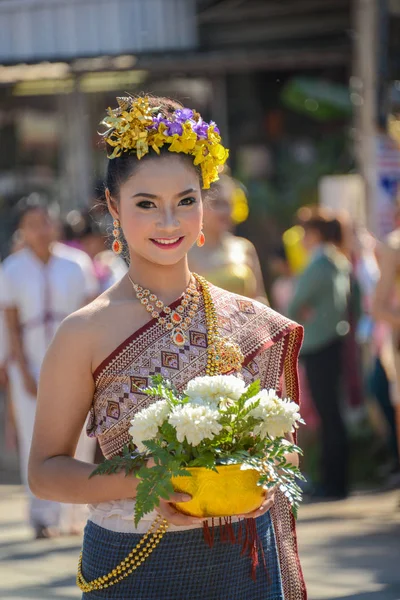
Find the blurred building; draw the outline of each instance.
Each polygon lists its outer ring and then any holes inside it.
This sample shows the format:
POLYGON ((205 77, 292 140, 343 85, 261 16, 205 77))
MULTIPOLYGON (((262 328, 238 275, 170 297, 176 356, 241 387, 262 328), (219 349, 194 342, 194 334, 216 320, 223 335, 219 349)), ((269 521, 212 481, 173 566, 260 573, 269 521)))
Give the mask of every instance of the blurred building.
POLYGON ((21 195, 32 190, 42 191, 60 203, 63 211, 89 204, 94 181, 103 176, 104 156, 99 146, 96 131, 105 107, 115 104, 115 95, 146 91, 176 96, 218 122, 231 147, 232 165, 237 174, 252 185, 251 196, 255 206, 264 206, 266 197, 271 210, 283 220, 292 213, 298 203, 313 199, 320 173, 348 172, 352 165, 344 149, 351 117, 348 83, 352 70, 352 0, 171 0, 0 0, 0 205, 3 227, 7 224, 8 207, 21 195))

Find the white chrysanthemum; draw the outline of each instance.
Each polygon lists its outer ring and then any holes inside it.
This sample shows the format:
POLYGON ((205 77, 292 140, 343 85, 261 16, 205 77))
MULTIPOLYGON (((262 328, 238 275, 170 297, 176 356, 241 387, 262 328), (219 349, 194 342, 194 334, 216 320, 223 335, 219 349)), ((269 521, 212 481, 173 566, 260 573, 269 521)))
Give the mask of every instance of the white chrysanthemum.
POLYGON ((212 405, 218 403, 219 399, 228 397, 233 400, 238 400, 244 392, 246 387, 244 381, 233 375, 219 375, 217 376, 211 376, 197 377, 189 382, 184 392, 195 404, 208 404, 212 405))
POLYGON ((184 405, 174 408, 169 417, 169 423, 175 427, 178 441, 182 443, 186 439, 188 443, 193 446, 197 446, 205 439, 211 439, 221 431, 222 425, 218 422, 219 412, 208 406, 188 403, 184 405))
POLYGON ((279 398, 274 390, 262 390, 258 395, 246 401, 248 405, 256 400, 260 400, 259 405, 250 412, 250 415, 261 421, 254 427, 254 434, 258 435, 262 438, 269 436, 273 438, 278 437, 282 437, 289 432, 292 432, 298 421, 301 419, 298 405, 290 400, 284 400, 279 398))
POLYGON ((170 408, 168 404, 165 400, 161 400, 154 403, 137 413, 131 423, 129 433, 134 443, 140 452, 144 452, 146 449, 142 442, 155 438, 158 432, 158 427, 162 425, 170 413, 170 408))

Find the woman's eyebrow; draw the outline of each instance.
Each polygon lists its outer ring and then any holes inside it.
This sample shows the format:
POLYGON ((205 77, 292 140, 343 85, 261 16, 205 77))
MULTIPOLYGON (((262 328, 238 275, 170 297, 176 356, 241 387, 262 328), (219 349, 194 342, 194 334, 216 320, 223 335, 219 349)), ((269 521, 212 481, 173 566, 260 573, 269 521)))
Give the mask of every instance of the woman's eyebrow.
POLYGON ((132 198, 140 197, 144 197, 150 199, 157 199, 158 197, 159 196, 143 192, 140 192, 132 196, 132 198))
POLYGON ((196 189, 194 188, 190 188, 186 190, 177 194, 176 197, 180 197, 186 195, 190 193, 196 192, 196 189))
MULTIPOLYGON (((159 196, 148 193, 142 192, 140 192, 132 196, 132 198, 141 197, 147 198, 153 200, 159 198, 157 197, 159 196)), ((196 188, 190 188, 182 192, 178 193, 175 197, 180 197, 186 195, 190 193, 196 192, 196 188)))

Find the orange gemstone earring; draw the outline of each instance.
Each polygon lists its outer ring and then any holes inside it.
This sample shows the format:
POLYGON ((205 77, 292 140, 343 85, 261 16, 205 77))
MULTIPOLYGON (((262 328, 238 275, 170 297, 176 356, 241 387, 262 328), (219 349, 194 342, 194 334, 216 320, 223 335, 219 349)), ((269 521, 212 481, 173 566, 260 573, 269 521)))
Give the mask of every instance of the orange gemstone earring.
POLYGON ((201 231, 197 239, 197 246, 199 247, 203 247, 205 243, 205 236, 203 232, 204 231, 201 231))
POLYGON ((113 223, 114 228, 113 231, 114 240, 112 245, 112 249, 114 253, 118 255, 122 253, 123 247, 122 243, 120 239, 120 223, 118 219, 115 219, 113 223))

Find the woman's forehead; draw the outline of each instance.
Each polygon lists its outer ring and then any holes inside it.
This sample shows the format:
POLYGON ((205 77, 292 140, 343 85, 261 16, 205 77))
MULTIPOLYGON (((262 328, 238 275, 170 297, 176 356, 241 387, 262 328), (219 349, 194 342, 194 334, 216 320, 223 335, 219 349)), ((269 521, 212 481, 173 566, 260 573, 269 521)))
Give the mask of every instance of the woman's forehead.
POLYGON ((159 196, 166 195, 176 195, 186 190, 191 189, 195 191, 200 191, 200 182, 198 173, 192 166, 176 156, 171 156, 146 160, 137 167, 132 175, 126 182, 125 187, 129 193, 134 194, 141 192, 159 196))

